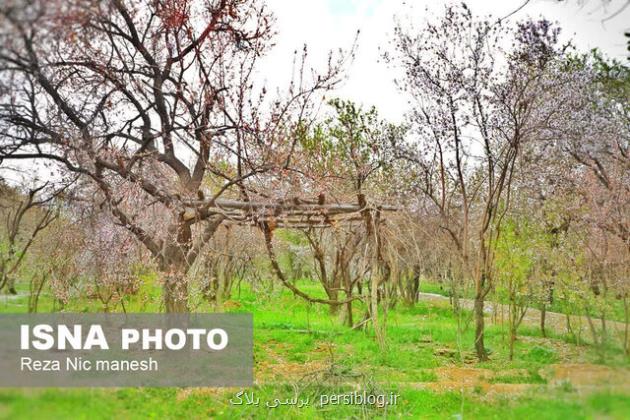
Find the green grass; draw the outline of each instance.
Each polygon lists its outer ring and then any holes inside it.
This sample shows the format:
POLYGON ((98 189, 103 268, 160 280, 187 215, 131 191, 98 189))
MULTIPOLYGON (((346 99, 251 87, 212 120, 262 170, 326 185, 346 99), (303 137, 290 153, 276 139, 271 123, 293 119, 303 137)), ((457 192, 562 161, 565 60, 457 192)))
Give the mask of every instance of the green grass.
POLYGON ((558 359, 557 353, 552 349, 547 348, 543 346, 533 346, 528 352, 523 355, 523 358, 528 361, 540 363, 552 363, 557 361, 558 359))
MULTIPOLYGON (((472 362, 474 331, 468 312, 463 314, 463 330, 458 334, 456 317, 448 307, 421 302, 413 307, 400 305, 387 311, 387 336, 385 348, 377 346, 371 330, 352 330, 343 325, 339 317, 330 315, 327 307, 309 304, 278 287, 273 292, 252 290, 244 285, 239 294, 236 290, 226 311, 254 313, 254 351, 257 385, 247 390, 260 398, 261 406, 229 404, 238 389, 127 388, 123 389, 13 389, 0 391, 0 418, 12 419, 65 418, 224 418, 382 418, 386 417, 445 418, 460 416, 467 418, 623 418, 630 410, 630 398, 618 392, 601 392, 587 396, 573 391, 570 386, 550 387, 540 391, 547 381, 539 372, 551 363, 565 362, 554 346, 576 346, 554 335, 542 344, 533 344, 517 339, 514 360, 509 360, 505 328, 489 324, 486 335, 487 346, 492 352, 490 362, 472 362), (487 368, 495 375, 487 380, 489 384, 532 384, 532 391, 517 395, 488 396, 481 387, 463 392, 435 391, 428 387, 441 381, 438 369, 456 367, 487 368), (398 405, 385 407, 342 405, 321 407, 318 403, 322 394, 342 394, 356 389, 387 394, 394 391, 400 394, 398 405), (295 395, 311 402, 302 408, 287 406, 271 409, 264 406, 264 401, 291 398, 295 395)), ((156 312, 160 310, 160 291, 148 277, 138 294, 124 300, 128 312, 156 312)), ((99 301, 73 298, 63 308, 67 311, 99 312, 103 308, 99 301)), ((0 312, 24 312, 26 307, 23 299, 3 301, 0 297, 0 312)), ((315 297, 324 295, 317 283, 301 281, 299 287, 315 297)), ((592 348, 581 346, 578 351, 590 362, 597 363, 599 355, 592 348)), ((42 296, 41 311, 61 308, 48 296, 42 296)), ((522 334, 541 340, 534 328, 522 328, 522 334)), ((354 315, 359 321, 366 309, 357 303, 354 315)), ((615 364, 628 367, 628 360, 618 355, 615 364)), ((211 304, 200 304, 198 311, 213 311, 211 304)))
POLYGON ((529 369, 525 374, 499 374, 488 381, 491 383, 514 384, 545 384, 548 382, 547 379, 543 378, 537 370, 533 369, 529 369))
POLYGON ((260 398, 260 406, 232 406, 229 401, 236 398, 233 392, 208 393, 203 391, 186 393, 176 389, 64 390, 48 390, 24 392, 6 391, 0 394, 0 419, 107 419, 111 418, 140 419, 217 418, 221 419, 242 418, 376 418, 394 417, 417 418, 452 418, 461 414, 465 418, 520 419, 537 417, 547 419, 584 419, 595 418, 624 419, 630 411, 630 400, 624 396, 607 393, 600 393, 578 400, 571 396, 556 394, 544 398, 536 397, 506 398, 490 401, 483 401, 474 396, 451 392, 437 393, 431 391, 402 389, 396 406, 376 407, 338 406, 320 407, 316 393, 334 393, 342 390, 331 388, 304 391, 300 398, 313 397, 316 403, 301 408, 291 407, 266 408, 263 402, 292 391, 288 389, 261 386, 253 390, 255 398, 260 398))

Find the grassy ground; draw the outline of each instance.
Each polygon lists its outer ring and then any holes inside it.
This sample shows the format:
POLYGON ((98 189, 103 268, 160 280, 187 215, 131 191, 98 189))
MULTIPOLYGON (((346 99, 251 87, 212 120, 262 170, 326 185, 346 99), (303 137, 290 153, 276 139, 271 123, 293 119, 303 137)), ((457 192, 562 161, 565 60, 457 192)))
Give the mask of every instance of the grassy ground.
MULTIPOLYGON (((546 310, 550 312, 565 313, 572 315, 586 315, 584 308, 578 305, 573 305, 565 301, 562 296, 556 293, 555 298, 552 304, 546 306, 546 310)), ((605 301, 607 303, 603 306, 605 310, 607 320, 613 320, 623 322, 625 318, 624 305, 623 301, 615 296, 608 296, 605 301)), ((435 294, 448 297, 452 294, 450 287, 446 282, 441 283, 424 279, 420 285, 421 292, 435 294)), ((491 294, 487 299, 497 302, 505 304, 509 301, 505 291, 491 294)), ((460 293, 460 298, 474 299, 474 291, 469 288, 460 293)), ((532 305, 538 309, 542 308, 539 302, 532 305)), ((597 317, 600 315, 595 312, 592 317, 597 317)))
MULTIPOLYGON (((457 320, 447 306, 433 302, 421 302, 412 308, 399 306, 387 312, 387 342, 384 348, 378 346, 369 331, 353 331, 343 326, 337 317, 330 316, 326 307, 308 304, 284 290, 257 293, 245 287, 223 306, 225 311, 253 313, 255 326, 255 386, 245 391, 260 399, 259 405, 233 405, 238 389, 183 388, 67 389, 18 389, 0 390, 0 418, 14 419, 65 418, 280 418, 360 418, 387 417, 452 418, 628 418, 630 399, 628 392, 628 362, 616 348, 609 350, 603 366, 601 355, 588 346, 577 346, 558 334, 544 339, 534 327, 523 328, 516 346, 514 361, 508 361, 506 331, 499 325, 488 325, 487 345, 491 351, 491 361, 481 364, 475 361, 472 353, 473 327, 466 315, 461 319, 462 333, 457 333, 457 320), (377 395, 399 394, 397 405, 320 405, 321 395, 342 394, 354 391, 377 395), (268 408, 265 402, 294 397, 309 403, 301 408, 290 405, 268 408)), ((147 286, 126 302, 126 310, 152 312, 159 310, 159 289, 147 286)), ((72 300, 63 309, 69 311, 99 311, 103 308, 96 301, 72 300)), ((0 297, 0 312, 24 312, 26 307, 24 298, 11 300, 0 297)), ((44 296, 40 306, 41 311, 54 309, 52 301, 44 296)), ((301 284, 309 293, 317 294, 316 285, 301 284)), ((363 308, 357 307, 356 318, 360 319, 363 308)), ((197 310, 208 311, 209 306, 200 306, 197 310)))

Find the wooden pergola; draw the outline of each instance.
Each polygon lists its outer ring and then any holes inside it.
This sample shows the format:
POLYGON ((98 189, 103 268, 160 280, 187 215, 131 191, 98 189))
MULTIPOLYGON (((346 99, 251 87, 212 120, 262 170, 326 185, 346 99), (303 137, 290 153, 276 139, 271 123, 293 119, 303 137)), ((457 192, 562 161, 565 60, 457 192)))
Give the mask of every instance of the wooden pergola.
MULTIPOLYGON (((200 212, 205 215, 220 215, 224 218, 220 223, 230 223, 260 228, 264 236, 264 241, 272 267, 278 278, 290 291, 310 302, 332 305, 350 304, 354 300, 361 299, 361 296, 349 296, 344 300, 323 299, 311 296, 301 290, 288 280, 279 263, 273 244, 273 231, 277 228, 299 229, 326 228, 357 222, 365 224, 366 236, 376 260, 380 255, 380 240, 375 232, 383 220, 381 213, 397 211, 396 207, 389 205, 370 205, 363 194, 357 194, 357 204, 333 202, 329 204, 321 193, 317 200, 306 200, 299 198, 272 201, 252 200, 248 201, 222 198, 191 200, 184 203, 188 208, 183 216, 185 220, 193 220, 200 212)), ((377 304, 376 295, 373 294, 371 302, 374 312, 377 304)), ((379 283, 373 283, 374 291, 379 283)))
POLYGON ((242 225, 251 225, 258 226, 265 223, 272 224, 277 228, 326 228, 343 223, 365 221, 366 213, 389 211, 397 211, 396 207, 388 205, 371 206, 367 202, 364 195, 359 194, 357 204, 343 203, 327 203, 324 196, 320 195, 317 201, 294 198, 289 200, 267 201, 248 201, 219 198, 210 201, 198 200, 191 201, 187 204, 198 208, 203 207, 205 212, 226 216, 226 221, 242 225))

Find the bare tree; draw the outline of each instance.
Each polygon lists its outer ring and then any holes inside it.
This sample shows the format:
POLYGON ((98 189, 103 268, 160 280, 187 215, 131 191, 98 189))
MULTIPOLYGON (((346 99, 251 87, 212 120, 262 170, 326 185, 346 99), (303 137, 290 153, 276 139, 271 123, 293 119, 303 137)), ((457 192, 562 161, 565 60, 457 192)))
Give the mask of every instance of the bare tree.
POLYGON ((474 311, 476 324, 475 347, 480 361, 488 358, 484 343, 484 300, 492 288, 494 248, 509 204, 516 162, 523 143, 537 135, 546 120, 552 117, 554 111, 542 106, 545 89, 550 90, 542 76, 558 52, 555 47, 557 32, 547 21, 527 22, 508 28, 503 21, 476 20, 469 9, 464 5, 460 7, 448 7, 443 18, 434 24, 428 23, 420 32, 400 25, 396 28, 395 55, 385 57, 402 66, 405 75, 400 81, 400 88, 411 97, 412 105, 409 121, 414 131, 413 141, 406 145, 395 145, 404 158, 415 164, 420 178, 418 189, 426 196, 441 219, 441 227, 450 237, 460 257, 465 275, 473 280, 475 288, 474 311), (514 39, 513 45, 508 51, 499 44, 499 39, 514 39))
POLYGON ((4 159, 41 159, 59 163, 65 169, 79 174, 94 185, 101 204, 152 253, 163 276, 165 309, 170 312, 187 311, 186 273, 227 215, 215 206, 217 198, 226 192, 245 201, 265 194, 263 175, 284 168, 292 157, 295 127, 307 125, 317 91, 329 90, 338 81, 344 57, 331 58, 322 73, 310 73, 298 56, 296 64, 296 78, 285 92, 273 98, 253 82, 257 62, 272 44, 274 18, 262 2, 238 0, 165 0, 136 2, 120 0, 105 2, 84 0, 31 2, 16 0, 3 4, 0 23, 0 156, 4 159), (158 208, 167 229, 156 229, 142 216, 148 206, 158 208), (134 187, 142 198, 129 202, 125 194, 134 187))
POLYGON ((17 294, 15 286, 16 276, 29 250, 35 241, 37 236, 53 222, 59 215, 57 207, 51 204, 58 192, 52 193, 46 190, 48 184, 45 183, 29 190, 23 195, 20 191, 0 183, 0 213, 3 217, 5 225, 3 230, 6 235, 0 236, 0 290, 6 287, 9 293, 17 294))

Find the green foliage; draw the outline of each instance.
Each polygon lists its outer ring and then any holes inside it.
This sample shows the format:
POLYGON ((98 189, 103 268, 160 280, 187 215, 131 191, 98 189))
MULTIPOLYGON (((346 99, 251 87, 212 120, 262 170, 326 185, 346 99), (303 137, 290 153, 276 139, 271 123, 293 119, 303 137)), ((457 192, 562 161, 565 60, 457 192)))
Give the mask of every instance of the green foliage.
POLYGON ((628 111, 630 111, 630 67, 619 61, 614 59, 609 59, 596 49, 591 52, 590 57, 586 58, 592 65, 598 76, 597 80, 600 84, 600 88, 606 95, 610 99, 618 102, 628 111))
POLYGON ((392 141, 403 134, 404 128, 381 120, 374 106, 366 110, 352 102, 339 99, 334 99, 327 102, 332 109, 332 115, 317 125, 311 130, 298 130, 300 145, 309 156, 317 156, 312 164, 317 172, 323 174, 334 174, 335 178, 345 179, 353 188, 360 189, 367 180, 379 171, 387 170, 392 160, 392 152, 391 147, 392 141))
POLYGON ((527 220, 523 221, 509 220, 505 222, 495 249, 495 268, 497 273, 497 277, 500 283, 514 285, 518 293, 524 294, 528 285, 528 280, 535 266, 537 253, 543 245, 543 241, 540 234, 536 230, 527 220))
POLYGON ((293 245, 302 246, 308 245, 308 241, 305 236, 300 230, 292 229, 287 229, 279 228, 274 231, 274 235, 281 240, 285 242, 293 245))
POLYGON ((627 115, 630 110, 630 67, 617 59, 612 59, 606 56, 598 49, 593 49, 589 53, 575 54, 568 55, 564 65, 564 70, 568 72, 577 69, 581 70, 585 69, 589 69, 593 71, 595 75, 594 79, 595 83, 593 87, 600 101, 599 105, 606 104, 614 104, 613 108, 617 108, 627 115))
POLYGON ((552 349, 546 347, 540 346, 534 346, 523 356, 524 360, 541 363, 553 363, 558 360, 558 356, 556 352, 552 349))

